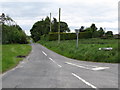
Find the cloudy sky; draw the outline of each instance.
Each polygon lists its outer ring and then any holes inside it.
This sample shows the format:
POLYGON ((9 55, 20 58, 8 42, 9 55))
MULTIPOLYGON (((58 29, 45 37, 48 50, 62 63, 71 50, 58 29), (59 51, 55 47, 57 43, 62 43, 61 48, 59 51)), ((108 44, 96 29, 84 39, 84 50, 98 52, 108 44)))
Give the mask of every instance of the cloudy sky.
POLYGON ((118 33, 118 1, 120 0, 1 0, 0 3, 0 13, 4 13, 3 12, 11 17, 16 21, 18 25, 20 25, 25 32, 29 35, 31 35, 30 34, 29 30, 31 29, 33 24, 37 21, 42 19, 49 15, 50 11, 52 14, 52 18, 54 17, 58 19, 58 9, 61 8, 61 21, 64 21, 68 23, 68 25, 72 32, 75 31, 73 30, 79 28, 82 26, 88 27, 93 23, 95 23, 98 28, 101 27, 105 28, 106 32, 110 30, 114 32, 114 34, 118 33))

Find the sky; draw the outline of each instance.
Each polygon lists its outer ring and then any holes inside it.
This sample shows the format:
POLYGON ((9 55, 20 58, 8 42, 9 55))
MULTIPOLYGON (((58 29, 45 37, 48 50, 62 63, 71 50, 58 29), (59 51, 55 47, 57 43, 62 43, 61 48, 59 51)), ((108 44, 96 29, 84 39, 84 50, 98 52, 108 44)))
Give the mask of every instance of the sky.
POLYGON ((35 22, 36 22, 47 17, 45 16, 49 16, 50 13, 52 13, 52 18, 55 17, 58 21, 59 8, 61 8, 61 21, 67 22, 68 25, 71 31, 74 32, 74 29, 78 29, 82 26, 86 27, 84 28, 90 27, 92 23, 96 23, 95 24, 99 30, 100 27, 102 27, 106 30, 104 31, 113 31, 114 35, 118 33, 118 1, 120 0, 0 0, 0 13, 4 13, 10 16, 13 20, 17 22, 18 25, 24 30, 27 35, 30 35, 30 30, 35 22))

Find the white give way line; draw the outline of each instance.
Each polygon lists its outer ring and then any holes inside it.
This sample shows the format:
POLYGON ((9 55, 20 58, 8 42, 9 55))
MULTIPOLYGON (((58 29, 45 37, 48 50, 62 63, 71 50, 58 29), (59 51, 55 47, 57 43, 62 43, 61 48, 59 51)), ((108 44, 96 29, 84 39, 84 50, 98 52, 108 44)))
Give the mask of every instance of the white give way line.
POLYGON ((101 67, 88 65, 82 64, 84 65, 80 64, 82 65, 73 64, 75 63, 65 62, 67 64, 71 65, 82 68, 91 70, 95 71, 100 70, 109 69, 109 67, 101 67))
POLYGON ((98 87, 96 87, 88 82, 77 75, 73 73, 71 74, 74 76, 89 86, 96 89, 98 87))

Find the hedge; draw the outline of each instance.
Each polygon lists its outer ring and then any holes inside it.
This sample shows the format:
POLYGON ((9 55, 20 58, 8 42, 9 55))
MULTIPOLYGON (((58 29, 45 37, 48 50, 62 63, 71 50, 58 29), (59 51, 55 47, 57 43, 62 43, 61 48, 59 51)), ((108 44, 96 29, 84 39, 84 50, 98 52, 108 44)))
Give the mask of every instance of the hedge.
MULTIPOLYGON (((58 33, 51 33, 41 36, 41 40, 45 40, 50 41, 58 40, 58 33)), ((72 40, 76 39, 76 33, 60 33, 60 39, 63 40, 72 40)), ((93 35, 89 32, 80 32, 79 35, 79 39, 87 38, 91 38, 92 36, 93 35)))

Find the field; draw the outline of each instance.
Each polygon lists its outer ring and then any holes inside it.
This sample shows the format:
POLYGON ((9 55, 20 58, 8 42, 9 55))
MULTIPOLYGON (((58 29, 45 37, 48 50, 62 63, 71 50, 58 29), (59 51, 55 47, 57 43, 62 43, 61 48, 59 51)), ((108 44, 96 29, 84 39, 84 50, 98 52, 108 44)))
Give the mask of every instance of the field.
POLYGON ((30 53, 31 49, 31 46, 26 44, 5 44, 7 45, 2 45, 2 62, 1 61, 0 64, 2 63, 2 68, 2 72, 4 72, 16 66, 19 62, 19 61, 23 60, 23 58, 19 58, 16 56, 21 55, 26 56, 30 53))
POLYGON ((48 48, 64 56, 75 59, 80 60, 88 61, 99 62, 115 63, 118 63, 119 62, 118 59, 119 61, 118 56, 118 40, 116 39, 100 39, 94 38, 92 39, 79 39, 79 44, 77 49, 76 46, 76 40, 65 40, 60 42, 60 44, 58 44, 58 41, 41 41, 37 42, 48 48), (98 49, 101 48, 109 48, 107 47, 111 47, 114 49, 110 51, 100 50, 98 49))

